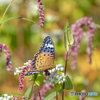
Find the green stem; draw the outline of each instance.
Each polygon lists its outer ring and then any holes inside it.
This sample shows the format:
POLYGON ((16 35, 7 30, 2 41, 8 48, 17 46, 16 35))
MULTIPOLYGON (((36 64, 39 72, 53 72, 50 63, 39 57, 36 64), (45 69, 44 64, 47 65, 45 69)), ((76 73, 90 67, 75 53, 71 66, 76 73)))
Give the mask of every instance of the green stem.
MULTIPOLYGON (((28 100, 30 100, 32 93, 33 87, 34 85, 32 85, 32 87, 28 100)), ((33 83, 34 84, 34 80, 33 83)))
POLYGON ((40 99, 41 100, 42 100, 41 97, 39 90, 39 87, 37 85, 38 92, 40 99))
MULTIPOLYGON (((65 69, 64 73, 66 74, 67 64, 68 54, 68 50, 66 55, 65 59, 66 57, 65 62, 65 69)), ((65 81, 63 84, 63 91, 62 96, 62 100, 64 100, 64 93, 65 81)))
POLYGON ((56 100, 58 100, 58 92, 56 90, 56 100))
POLYGON ((1 19, 0 23, 2 23, 4 17, 8 9, 14 0, 12 0, 7 7, 1 19))

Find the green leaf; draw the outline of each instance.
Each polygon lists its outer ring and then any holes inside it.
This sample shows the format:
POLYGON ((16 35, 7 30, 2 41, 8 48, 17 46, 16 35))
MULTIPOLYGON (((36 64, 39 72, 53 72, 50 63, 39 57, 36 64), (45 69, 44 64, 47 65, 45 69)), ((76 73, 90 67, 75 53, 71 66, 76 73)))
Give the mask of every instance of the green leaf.
POLYGON ((48 96, 43 99, 45 100, 50 100, 54 97, 56 96, 56 92, 54 92, 48 95, 48 96))
POLYGON ((6 94, 10 94, 14 95, 25 96, 23 94, 17 93, 4 93, 6 94))
POLYGON ((39 87, 40 85, 43 80, 43 72, 41 72, 39 73, 38 74, 36 79, 35 82, 39 87))
POLYGON ((32 74, 32 76, 28 81, 28 82, 36 80, 35 79, 35 75, 33 76, 32 74))
POLYGON ((25 93, 25 95, 28 99, 29 97, 29 96, 33 88, 36 84, 33 84, 33 85, 29 87, 25 93))
POLYGON ((69 77, 67 75, 66 78, 67 81, 65 81, 65 89, 68 90, 73 88, 72 82, 71 81, 69 77))
POLYGON ((64 28, 64 43, 66 51, 70 50, 69 49, 69 46, 72 46, 74 42, 73 37, 71 32, 70 27, 67 21, 66 24, 64 28))
POLYGON ((59 74, 57 75, 62 76, 62 72, 58 71, 56 72, 59 74))
POLYGON ((58 89, 58 93, 62 94, 63 90, 64 89, 60 89, 59 91, 58 89))
POLYGON ((9 18, 1 23, 0 25, 2 25, 4 23, 13 19, 21 19, 29 21, 35 23, 34 21, 26 18, 20 17, 12 17, 10 18, 9 18))
POLYGON ((59 83, 61 84, 55 84, 53 88, 55 91, 58 91, 63 88, 63 83, 59 83))

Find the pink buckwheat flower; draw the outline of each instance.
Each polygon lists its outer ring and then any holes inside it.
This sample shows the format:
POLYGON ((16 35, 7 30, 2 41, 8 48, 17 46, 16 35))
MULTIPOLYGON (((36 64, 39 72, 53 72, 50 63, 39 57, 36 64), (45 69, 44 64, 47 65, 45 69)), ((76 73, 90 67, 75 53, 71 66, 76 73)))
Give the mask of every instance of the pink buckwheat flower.
POLYGON ((2 52, 3 49, 4 51, 4 53, 6 62, 6 66, 8 71, 13 71, 13 67, 12 69, 10 58, 11 60, 11 55, 9 49, 8 48, 5 44, 1 44, 0 42, 0 56, 2 52))
POLYGON ((42 27, 43 27, 44 23, 44 16, 43 11, 44 13, 42 2, 41 0, 37 0, 35 1, 39 3, 38 9, 40 17, 39 16, 40 20, 39 26, 42 27))
POLYGON ((0 57, 2 53, 2 44, 0 42, 0 57))
POLYGON ((16 98, 14 96, 12 100, 19 100, 16 98))
MULTIPOLYGON (((46 92, 54 87, 54 85, 52 84, 45 84, 41 90, 40 91, 41 100, 43 100, 46 92)), ((40 100, 40 97, 38 97, 37 100, 40 100)))
POLYGON ((23 67, 19 80, 19 86, 18 90, 20 93, 21 89, 25 86, 23 84, 25 71, 29 69, 30 68, 26 66, 24 67, 23 67))
MULTIPOLYGON (((81 95, 83 96, 79 96, 79 100, 84 100, 85 95, 81 95)), ((87 91, 83 90, 82 89, 81 93, 85 93, 87 91)))
POLYGON ((33 93, 32 98, 31 100, 36 100, 36 95, 34 94, 33 93))
POLYGON ((70 50, 70 54, 71 54, 73 58, 71 66, 72 69, 75 69, 76 67, 76 63, 77 61, 76 60, 80 46, 80 42, 83 37, 84 39, 86 35, 88 38, 87 45, 88 62, 89 63, 91 63, 91 57, 93 45, 92 41, 94 37, 94 34, 93 34, 96 28, 96 26, 91 17, 85 17, 83 18, 82 18, 78 20, 71 26, 71 30, 74 40, 74 46, 71 47, 70 45, 70 49, 68 50, 70 50), (84 33, 83 28, 86 24, 88 27, 87 35, 86 33, 85 35, 85 31, 84 33))
POLYGON ((26 97, 27 96, 22 96, 22 99, 25 99, 26 97))

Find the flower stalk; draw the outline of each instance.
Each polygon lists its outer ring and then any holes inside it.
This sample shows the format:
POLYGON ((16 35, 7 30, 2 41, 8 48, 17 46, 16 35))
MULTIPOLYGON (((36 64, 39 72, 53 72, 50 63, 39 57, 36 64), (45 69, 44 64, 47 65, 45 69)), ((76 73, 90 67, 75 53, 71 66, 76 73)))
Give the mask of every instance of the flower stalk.
MULTIPOLYGON (((66 74, 67 65, 68 55, 68 50, 67 53, 65 55, 65 67, 64 74, 66 74)), ((62 96, 62 100, 64 100, 64 93, 65 81, 63 84, 63 91, 62 96)))

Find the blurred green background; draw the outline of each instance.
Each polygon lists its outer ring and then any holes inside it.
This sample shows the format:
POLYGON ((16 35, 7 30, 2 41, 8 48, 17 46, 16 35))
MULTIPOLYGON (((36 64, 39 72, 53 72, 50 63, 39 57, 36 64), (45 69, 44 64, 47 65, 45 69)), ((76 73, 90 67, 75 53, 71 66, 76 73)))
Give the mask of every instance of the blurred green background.
MULTIPOLYGON (((63 28, 66 22, 67 21, 68 21, 70 25, 80 18, 87 16, 88 17, 92 17, 94 22, 99 25, 100 21, 100 0, 43 0, 45 19, 45 23, 43 28, 39 28, 39 17, 37 9, 38 3, 34 0, 14 0, 14 1, 8 10, 4 18, 4 20, 5 20, 11 17, 24 17, 32 20, 36 22, 35 24, 31 22, 23 20, 15 19, 5 23, 0 26, 0 43, 1 43, 7 44, 11 52, 12 56, 11 60, 12 62, 13 70, 14 68, 23 66, 24 62, 26 62, 29 60, 33 59, 34 55, 34 54, 38 52, 41 45, 45 36, 50 35, 54 42, 55 48, 55 64, 57 64, 62 63, 64 66, 64 57, 65 51, 63 39, 63 28)), ((65 100, 78 100, 78 96, 71 97, 69 92, 74 91, 79 92, 83 89, 85 89, 87 93, 88 92, 98 92, 99 95, 96 98, 95 96, 91 97, 85 97, 85 100, 100 100, 100 60, 100 30, 98 29, 94 32, 95 36, 93 42, 94 46, 93 48, 92 63, 90 64, 86 63, 88 58, 86 52, 86 44, 83 40, 80 47, 80 51, 77 58, 77 67, 75 71, 71 70, 71 65, 70 67, 71 59, 68 62, 67 74, 69 75, 72 81, 73 85, 73 89, 68 91, 65 91, 65 100)), ((16 93, 18 88, 19 82, 18 83, 19 76, 14 76, 14 72, 7 72, 6 67, 4 54, 3 52, 0 58, 0 95, 6 93, 10 92, 14 92, 16 93)), ((6 8, 11 1, 12 0, 0 0, 0 20, 6 8)), ((28 87, 32 84, 31 82, 27 82, 29 78, 30 77, 25 77, 24 83, 24 87, 20 93, 24 94, 28 87)), ((61 100, 61 96, 59 94, 59 100, 61 100)), ((47 96, 50 92, 50 91, 46 94, 47 96)), ((35 94, 38 91, 34 91, 35 94)), ((42 88, 42 84, 40 88, 42 88)))

